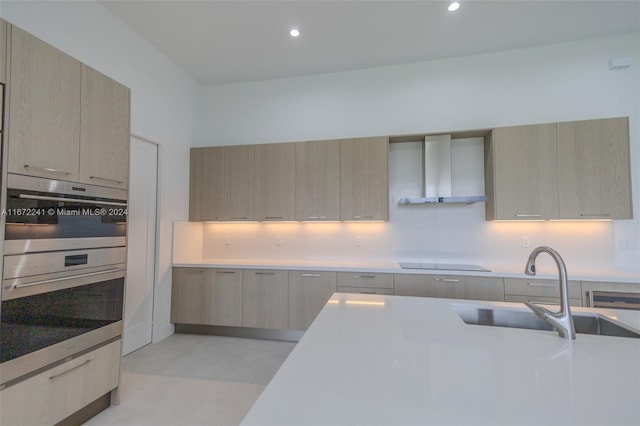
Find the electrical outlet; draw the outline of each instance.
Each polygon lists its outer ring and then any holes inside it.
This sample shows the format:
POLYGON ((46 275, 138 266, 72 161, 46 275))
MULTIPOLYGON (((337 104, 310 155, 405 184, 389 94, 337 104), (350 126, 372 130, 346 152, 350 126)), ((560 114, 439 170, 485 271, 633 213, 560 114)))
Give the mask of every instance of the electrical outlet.
POLYGON ((530 240, 529 236, 522 236, 522 247, 525 248, 529 248, 530 246, 530 240))
POLYGON ((283 243, 283 239, 281 235, 277 235, 276 238, 276 245, 281 246, 283 243))
POLYGON ((225 235, 224 238, 224 244, 227 245, 231 245, 231 239, 230 235, 225 235))
POLYGON ((618 242, 618 248, 623 251, 633 251, 638 250, 638 244, 637 240, 633 239, 620 239, 618 242))
POLYGON ((362 237, 360 236, 356 236, 355 239, 355 246, 357 247, 361 247, 362 245, 362 237))

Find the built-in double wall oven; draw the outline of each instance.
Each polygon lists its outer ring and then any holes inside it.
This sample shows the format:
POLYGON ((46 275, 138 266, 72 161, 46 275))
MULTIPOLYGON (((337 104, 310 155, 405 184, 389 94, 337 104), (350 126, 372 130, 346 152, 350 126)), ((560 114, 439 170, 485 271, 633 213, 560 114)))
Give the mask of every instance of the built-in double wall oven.
POLYGON ((122 327, 126 248, 127 191, 123 190, 19 175, 9 174, 7 180, 6 206, 2 212, 5 217, 5 233, 0 318, 0 389, 31 375, 121 337, 122 327))

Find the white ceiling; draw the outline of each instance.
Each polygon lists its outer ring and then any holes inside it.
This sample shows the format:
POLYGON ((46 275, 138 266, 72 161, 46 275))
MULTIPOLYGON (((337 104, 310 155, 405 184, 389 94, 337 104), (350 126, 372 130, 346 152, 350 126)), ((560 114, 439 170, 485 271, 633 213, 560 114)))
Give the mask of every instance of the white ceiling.
POLYGON ((461 7, 455 14, 447 11, 448 1, 361 0, 357 1, 301 0, 278 1, 264 0, 254 1, 126 0, 102 0, 102 4, 196 79, 207 85, 262 80, 349 70, 475 54, 640 31, 640 0, 570 1, 460 0, 461 7), (300 28, 301 34, 296 40, 287 34, 292 27, 300 28))

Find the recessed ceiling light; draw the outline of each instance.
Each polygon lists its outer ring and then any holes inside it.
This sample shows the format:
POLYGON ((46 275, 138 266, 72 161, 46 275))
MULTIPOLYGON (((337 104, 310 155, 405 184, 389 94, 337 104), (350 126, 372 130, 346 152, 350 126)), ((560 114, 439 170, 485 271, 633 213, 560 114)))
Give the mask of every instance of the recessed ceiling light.
POLYGON ((294 28, 295 29, 291 29, 289 33, 291 37, 298 37, 300 34, 299 30, 294 28))
POLYGON ((450 3, 448 7, 448 10, 452 12, 457 10, 460 6, 460 3, 456 1, 454 1, 450 3))

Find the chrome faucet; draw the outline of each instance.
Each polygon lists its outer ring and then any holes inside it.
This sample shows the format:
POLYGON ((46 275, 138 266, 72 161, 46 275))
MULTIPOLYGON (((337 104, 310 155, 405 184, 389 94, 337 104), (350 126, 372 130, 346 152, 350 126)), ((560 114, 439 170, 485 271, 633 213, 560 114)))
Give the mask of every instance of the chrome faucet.
POLYGON ((535 260, 540 253, 545 252, 549 254, 554 260, 558 268, 559 275, 560 297, 560 312, 553 312, 530 301, 525 301, 525 305, 531 309, 536 315, 544 320, 555 328, 561 337, 568 339, 575 339, 576 335, 572 316, 570 311, 568 293, 568 284, 566 267, 562 258, 554 249, 545 246, 541 246, 534 249, 529 256, 525 269, 525 274, 534 276, 536 275, 535 264, 535 260))

